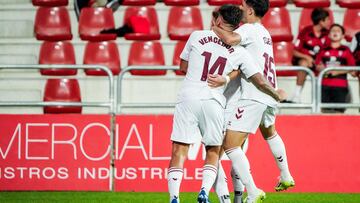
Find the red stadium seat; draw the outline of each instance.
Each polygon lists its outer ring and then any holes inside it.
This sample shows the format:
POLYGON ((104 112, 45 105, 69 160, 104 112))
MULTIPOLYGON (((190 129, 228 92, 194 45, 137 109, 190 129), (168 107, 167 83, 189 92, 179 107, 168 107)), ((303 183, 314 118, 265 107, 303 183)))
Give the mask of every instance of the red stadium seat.
POLYGON ((233 4, 240 5, 242 4, 242 0, 209 0, 207 1, 209 5, 214 6, 220 6, 224 4, 233 4))
POLYGON ((296 7, 312 8, 323 7, 329 7, 331 4, 330 0, 294 0, 294 3, 296 7))
MULTIPOLYGON (((180 55, 184 47, 185 47, 186 41, 178 41, 175 47, 174 51, 173 60, 172 64, 175 65, 179 65, 180 63, 180 55)), ((175 73, 177 75, 185 75, 184 73, 179 70, 176 70, 175 73)))
POLYGON ((293 37, 291 30, 291 26, 290 17, 288 10, 284 7, 277 7, 273 8, 270 8, 269 10, 264 17, 262 21, 263 24, 268 30, 269 31, 273 41, 275 42, 282 41, 292 41, 293 37))
MULTIPOLYGON (((277 42, 273 43, 273 45, 275 64, 278 66, 291 66, 292 64, 293 49, 293 45, 292 42, 288 42, 282 41, 284 42, 277 42)), ((297 75, 297 71, 277 71, 277 75, 280 76, 295 76, 297 75)))
MULTIPOLYGON (((299 32, 304 28, 310 25, 312 25, 311 14, 313 10, 312 8, 304 8, 301 13, 299 25, 299 32)), ((332 10, 328 8, 330 20, 331 22, 331 25, 334 21, 333 11, 332 10)))
MULTIPOLYGON (((112 71, 113 75, 117 75, 119 74, 121 70, 120 65, 120 57, 117 45, 115 42, 109 41, 105 41, 107 42, 90 42, 86 45, 84 55, 84 59, 83 63, 86 64, 91 64, 104 65, 108 67, 112 71)), ((100 75, 102 76, 107 75, 106 72, 102 71, 103 70, 86 69, 85 72, 88 75, 100 75)))
POLYGON ((67 6, 68 4, 68 0, 32 0, 32 4, 35 6, 46 6, 50 7, 59 6, 67 6))
POLYGON ((336 3, 341 7, 355 9, 356 7, 356 9, 360 8, 360 0, 336 0, 336 3))
POLYGON ((167 29, 169 36, 170 40, 187 40, 191 33, 196 30, 202 30, 203 28, 202 17, 200 11, 198 7, 172 7, 169 12, 169 15, 167 29))
POLYGON ((289 0, 272 0, 268 1, 270 2, 270 7, 282 7, 286 6, 286 5, 288 1, 289 0))
POLYGON ((145 6, 143 7, 127 7, 125 11, 124 20, 124 24, 128 22, 131 16, 136 16, 134 15, 142 16, 148 19, 150 23, 150 33, 131 33, 124 35, 125 39, 130 40, 159 40, 161 37, 159 29, 159 25, 156 11, 153 7, 145 6))
MULTIPOLYGON (((48 79, 45 86, 44 97, 44 101, 63 102, 81 102, 81 98, 80 89, 78 82, 76 79, 48 79)), ((71 106, 46 106, 48 107, 44 107, 44 113, 81 113, 82 109, 81 107, 71 106)))
MULTIPOLYGON (((145 66, 158 65, 165 65, 165 63, 163 51, 162 46, 159 42, 155 41, 136 41, 131 44, 130 52, 129 50, 129 52, 128 65, 141 65, 145 66)), ((132 75, 165 75, 167 71, 163 70, 134 70, 130 71, 132 75)))
POLYGON ((124 0, 122 4, 122 5, 133 6, 143 6, 154 5, 156 4, 156 0, 124 0))
MULTIPOLYGON (((44 41, 42 45, 41 45, 39 57, 39 64, 76 64, 74 48, 72 44, 71 43, 66 41, 54 42, 44 41)), ((75 75, 77 74, 77 70, 75 69, 41 69, 40 71, 42 75, 75 75)))
POLYGON ((198 5, 200 4, 200 0, 164 0, 165 5, 170 6, 193 6, 198 5))
POLYGON ((114 28, 115 26, 112 10, 109 8, 99 8, 101 7, 95 8, 88 7, 82 9, 81 12, 79 19, 79 32, 81 40, 98 41, 115 40, 117 36, 116 34, 100 34, 100 30, 114 28))
POLYGON ((72 38, 70 19, 68 11, 66 7, 39 7, 36 13, 35 21, 34 26, 34 30, 37 40, 57 41, 66 40, 71 40, 72 38))
POLYGON ((358 32, 360 31, 360 9, 347 9, 345 12, 344 16, 343 25, 345 29, 345 33, 346 33, 345 37, 347 41, 351 41, 353 36, 358 32))

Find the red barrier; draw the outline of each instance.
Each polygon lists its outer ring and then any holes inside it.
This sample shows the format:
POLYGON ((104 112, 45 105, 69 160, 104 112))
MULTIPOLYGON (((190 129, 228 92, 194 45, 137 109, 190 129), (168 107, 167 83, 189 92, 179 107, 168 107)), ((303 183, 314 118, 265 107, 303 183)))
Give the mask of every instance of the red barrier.
MULTIPOLYGON (((109 117, 103 115, 0 115, 0 190, 109 190, 109 117)), ((292 192, 360 192, 360 177, 358 173, 360 169, 360 116, 340 116, 279 116, 277 120, 277 130, 286 144, 290 168, 296 181, 296 186, 292 192)), ((166 173, 170 157, 171 145, 169 138, 172 126, 172 116, 168 115, 153 116, 129 115, 117 116, 115 163, 115 186, 117 191, 167 191, 166 173)), ((275 161, 266 143, 259 134, 251 135, 248 155, 254 177, 258 186, 266 191, 272 191, 279 174, 275 161)), ((201 170, 203 162, 203 153, 201 145, 197 144, 191 148, 182 185, 182 191, 198 191, 201 183, 201 170)), ((228 170, 230 161, 224 161, 228 170)))
POLYGON ((101 170, 102 174, 93 173, 101 168, 109 168, 110 160, 108 151, 109 139, 109 130, 110 116, 70 115, 0 115, 0 190, 109 190, 109 180, 106 176, 106 171, 101 170))

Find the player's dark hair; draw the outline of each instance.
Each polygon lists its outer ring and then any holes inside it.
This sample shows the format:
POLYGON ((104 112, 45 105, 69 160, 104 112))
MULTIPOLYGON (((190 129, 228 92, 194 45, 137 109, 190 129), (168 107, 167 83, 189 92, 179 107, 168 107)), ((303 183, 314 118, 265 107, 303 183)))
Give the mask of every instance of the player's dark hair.
POLYGON ((329 30, 330 30, 334 27, 339 27, 341 30, 343 35, 344 33, 345 35, 345 29, 342 25, 338 24, 334 23, 336 24, 333 24, 331 25, 329 30))
POLYGON ((253 8, 254 11, 256 16, 261 18, 266 14, 269 9, 269 0, 244 0, 249 7, 253 8))
POLYGON ((220 13, 216 10, 217 11, 213 11, 212 14, 213 18, 216 19, 218 18, 219 14, 220 13))
POLYGON ((329 13, 326 9, 322 8, 315 8, 312 12, 311 14, 311 18, 314 25, 318 25, 320 22, 321 21, 325 20, 328 16, 329 18, 329 13))
MULTIPOLYGON (((223 19, 227 24, 231 25, 234 29, 238 27, 241 21, 242 17, 242 11, 239 7, 239 6, 231 4, 224 4, 226 5, 222 5, 217 12, 223 19)), ((213 12, 213 15, 215 18, 214 14, 213 12)))

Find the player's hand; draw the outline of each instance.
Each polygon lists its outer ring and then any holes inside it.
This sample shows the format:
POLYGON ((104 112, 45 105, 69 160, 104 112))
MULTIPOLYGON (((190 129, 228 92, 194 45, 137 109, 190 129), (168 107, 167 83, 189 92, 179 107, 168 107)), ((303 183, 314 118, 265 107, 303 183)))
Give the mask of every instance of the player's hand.
POLYGON ((314 59, 310 56, 308 56, 305 58, 307 62, 309 65, 314 64, 314 59))
POLYGON ((316 70, 320 72, 324 69, 326 68, 324 64, 322 63, 321 63, 316 66, 316 70))
POLYGON ((277 89, 276 91, 278 94, 280 98, 280 102, 285 101, 287 98, 288 97, 286 92, 282 89, 277 89))
POLYGON ((351 76, 354 77, 360 77, 360 71, 354 71, 350 72, 351 76))
POLYGON ((338 75, 337 71, 328 71, 327 74, 327 76, 333 77, 338 75))
POLYGON ((222 76, 217 74, 218 75, 209 74, 207 79, 208 85, 212 88, 214 88, 222 86, 226 83, 226 78, 222 76))

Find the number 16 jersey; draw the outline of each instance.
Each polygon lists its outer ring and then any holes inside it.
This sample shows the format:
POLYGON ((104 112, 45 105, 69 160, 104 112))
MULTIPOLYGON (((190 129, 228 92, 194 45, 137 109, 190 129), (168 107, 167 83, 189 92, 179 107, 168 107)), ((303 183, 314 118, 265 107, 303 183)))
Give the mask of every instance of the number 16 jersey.
POLYGON ((216 88, 210 88, 207 83, 208 74, 220 75, 225 76, 234 70, 240 69, 247 79, 256 73, 260 72, 249 53, 241 46, 237 46, 233 47, 222 42, 212 30, 204 30, 202 31, 194 31, 190 36, 180 56, 180 58, 188 62, 188 67, 187 72, 178 96, 177 102, 179 103, 183 101, 214 99, 220 103, 223 108, 225 108, 226 100, 223 94, 225 87, 223 86, 216 88))

